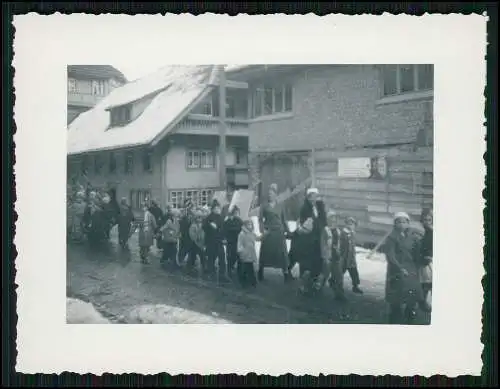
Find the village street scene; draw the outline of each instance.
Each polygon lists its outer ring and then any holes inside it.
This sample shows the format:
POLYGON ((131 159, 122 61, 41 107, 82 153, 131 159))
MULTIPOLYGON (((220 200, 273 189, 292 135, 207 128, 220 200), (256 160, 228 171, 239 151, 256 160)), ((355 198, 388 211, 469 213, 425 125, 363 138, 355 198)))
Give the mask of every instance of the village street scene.
POLYGON ((114 65, 68 65, 67 146, 67 323, 246 324, 430 324, 432 308, 433 186, 433 64, 379 65, 167 65, 143 77, 131 81, 114 65))

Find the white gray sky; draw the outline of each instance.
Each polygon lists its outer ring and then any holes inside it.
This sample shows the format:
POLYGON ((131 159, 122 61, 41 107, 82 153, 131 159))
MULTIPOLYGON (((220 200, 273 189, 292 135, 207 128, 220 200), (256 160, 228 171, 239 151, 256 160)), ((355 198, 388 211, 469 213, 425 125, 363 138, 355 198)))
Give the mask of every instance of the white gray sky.
POLYGON ((109 64, 113 66, 124 74, 128 81, 132 81, 136 79, 140 78, 150 73, 154 72, 160 68, 169 64, 168 62, 163 62, 157 58, 153 56, 146 61, 137 63, 122 63, 118 62, 109 64))

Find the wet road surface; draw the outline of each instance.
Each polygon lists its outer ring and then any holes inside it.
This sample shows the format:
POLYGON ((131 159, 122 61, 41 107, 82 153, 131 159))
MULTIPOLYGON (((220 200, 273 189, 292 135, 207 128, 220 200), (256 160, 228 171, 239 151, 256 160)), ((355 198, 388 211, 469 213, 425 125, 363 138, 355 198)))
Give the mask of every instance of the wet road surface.
MULTIPOLYGON (((221 322, 249 324, 265 323, 272 324, 312 324, 343 323, 384 324, 387 319, 387 308, 384 301, 385 263, 378 260, 359 260, 358 265, 362 280, 364 295, 355 295, 349 291, 350 279, 346 276, 345 282, 348 304, 335 303, 331 292, 327 287, 322 295, 312 299, 297 295, 297 282, 285 284, 279 271, 266 268, 265 279, 254 291, 243 291, 237 283, 222 286, 194 277, 188 277, 181 271, 164 270, 159 263, 159 251, 152 247, 149 264, 141 264, 138 253, 137 234, 133 235, 129 243, 129 251, 117 247, 116 231, 112 231, 110 244, 98 251, 92 249, 86 244, 68 244, 67 257, 67 295, 92 303, 99 312, 115 323, 136 323, 138 312, 147 317, 143 322, 168 323, 180 322, 195 323, 221 322)), ((418 324, 426 324, 430 318, 419 313, 418 324)))

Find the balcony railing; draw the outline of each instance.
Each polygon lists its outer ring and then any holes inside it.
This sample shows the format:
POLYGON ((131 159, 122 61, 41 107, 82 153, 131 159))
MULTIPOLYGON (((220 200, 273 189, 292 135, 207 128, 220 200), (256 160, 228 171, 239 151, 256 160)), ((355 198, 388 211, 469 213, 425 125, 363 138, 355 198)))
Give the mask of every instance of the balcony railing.
POLYGON ((89 94, 86 93, 68 92, 68 97, 67 97, 69 105, 73 105, 87 107, 92 107, 96 105, 104 96, 89 94))

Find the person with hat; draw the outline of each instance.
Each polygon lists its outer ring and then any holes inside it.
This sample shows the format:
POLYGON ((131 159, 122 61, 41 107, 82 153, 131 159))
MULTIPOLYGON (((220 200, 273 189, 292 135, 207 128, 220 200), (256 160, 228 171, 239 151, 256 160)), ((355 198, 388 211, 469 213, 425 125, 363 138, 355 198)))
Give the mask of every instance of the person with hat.
POLYGON ((299 251, 302 255, 299 259, 299 263, 302 283, 299 291, 304 294, 308 294, 314 291, 310 288, 315 284, 322 273, 323 267, 323 261, 321 253, 321 237, 324 229, 327 225, 325 205, 323 201, 319 198, 319 192, 317 188, 309 188, 306 193, 306 198, 300 211, 298 232, 301 236, 301 247, 299 251))
POLYGON ((363 292, 360 288, 360 278, 356 258, 356 244, 355 229, 357 225, 357 222, 355 218, 351 216, 347 216, 345 219, 345 225, 341 232, 340 247, 340 253, 342 265, 342 272, 343 276, 347 271, 351 279, 353 292, 359 294, 363 294, 363 292))
POLYGON ((286 244, 286 237, 289 232, 284 213, 277 201, 278 193, 278 186, 274 183, 270 185, 268 196, 268 201, 261 206, 259 218, 260 229, 263 233, 261 244, 259 260, 258 278, 259 282, 264 280, 264 268, 278 268, 282 270, 285 282, 289 282, 292 278, 290 272, 288 256, 286 244))
POLYGON ((394 226, 392 231, 387 238, 383 247, 387 262, 385 297, 390 308, 389 319, 389 324, 413 324, 416 314, 415 307, 422 299, 422 292, 416 264, 413 257, 413 252, 415 241, 414 237, 410 232, 410 216, 405 212, 397 212, 394 217, 394 226))
POLYGON ((193 243, 189 235, 189 230, 191 225, 193 221, 193 213, 194 205, 190 199, 186 199, 184 202, 184 209, 183 214, 180 219, 180 229, 179 252, 178 254, 180 262, 184 262, 186 255, 188 255, 191 250, 193 243))
POLYGON ((215 278, 215 263, 218 259, 219 282, 223 283, 230 282, 226 275, 226 256, 223 242, 224 238, 223 229, 223 220, 221 214, 221 208, 220 203, 216 200, 214 200, 211 207, 211 213, 206 218, 204 222, 204 228, 207 262, 207 274, 209 278, 215 278))

